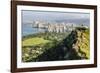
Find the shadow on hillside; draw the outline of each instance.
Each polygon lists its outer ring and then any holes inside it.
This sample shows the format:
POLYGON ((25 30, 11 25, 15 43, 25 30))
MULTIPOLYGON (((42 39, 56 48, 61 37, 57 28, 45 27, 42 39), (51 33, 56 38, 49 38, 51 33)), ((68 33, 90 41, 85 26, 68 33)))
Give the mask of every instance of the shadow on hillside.
POLYGON ((49 50, 45 50, 43 54, 40 55, 34 60, 39 61, 55 61, 68 60, 77 60, 82 58, 79 56, 78 55, 76 51, 74 51, 76 50, 72 48, 72 44, 75 43, 76 43, 77 39, 76 41, 76 36, 77 38, 75 31, 73 35, 73 31, 70 35, 57 45, 48 49, 49 50))

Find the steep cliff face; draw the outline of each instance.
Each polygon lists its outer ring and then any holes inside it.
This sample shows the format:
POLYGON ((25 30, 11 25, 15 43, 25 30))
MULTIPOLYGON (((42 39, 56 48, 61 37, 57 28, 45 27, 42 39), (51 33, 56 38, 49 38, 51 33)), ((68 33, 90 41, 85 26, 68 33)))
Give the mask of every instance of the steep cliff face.
POLYGON ((90 43, 89 34, 89 29, 84 29, 86 28, 82 29, 84 28, 76 28, 76 30, 72 31, 70 35, 65 39, 64 38, 64 42, 63 42, 67 48, 66 52, 67 52, 65 56, 63 57, 66 59, 89 59, 90 54, 89 49, 90 51, 90 45, 89 47, 90 43))
POLYGON ((63 60, 78 60, 85 59, 89 59, 90 55, 89 49, 90 51, 89 43, 90 39, 89 41, 89 29, 84 28, 86 29, 81 28, 77 28, 71 32, 68 37, 67 37, 63 40, 57 45, 53 47, 50 48, 41 55, 37 57, 38 61, 48 61, 63 60))

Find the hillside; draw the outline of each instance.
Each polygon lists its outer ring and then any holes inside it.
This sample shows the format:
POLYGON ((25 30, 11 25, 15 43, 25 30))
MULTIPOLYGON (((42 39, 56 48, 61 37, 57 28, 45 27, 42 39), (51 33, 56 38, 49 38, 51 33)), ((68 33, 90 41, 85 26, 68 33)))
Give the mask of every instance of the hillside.
POLYGON ((64 60, 72 60, 89 59, 90 54, 89 53, 89 47, 90 49, 89 45, 90 41, 89 43, 89 29, 81 28, 77 28, 70 33, 71 34, 65 34, 67 35, 66 37, 64 32, 64 34, 52 33, 47 33, 39 35, 37 36, 39 36, 38 39, 36 35, 34 36, 36 37, 31 36, 30 38, 25 38, 23 41, 23 59, 22 57, 23 62, 38 61, 49 61, 64 60), (34 38, 37 38, 37 39, 34 40, 34 38), (42 45, 43 40, 44 42, 42 45), (36 41, 37 43, 37 44, 35 43, 36 41), (25 42, 28 41, 30 42, 25 42), (31 40, 32 38, 32 42, 31 40), (62 38, 64 39, 61 39, 62 38), (42 41, 39 41, 40 40, 42 41))
POLYGON ((67 52, 65 56, 64 55, 65 59, 89 59, 90 54, 89 51, 90 45, 89 47, 90 42, 89 35, 89 29, 79 28, 75 29, 77 30, 72 31, 70 35, 65 39, 64 38, 64 43, 67 48, 67 50, 68 54, 67 52))

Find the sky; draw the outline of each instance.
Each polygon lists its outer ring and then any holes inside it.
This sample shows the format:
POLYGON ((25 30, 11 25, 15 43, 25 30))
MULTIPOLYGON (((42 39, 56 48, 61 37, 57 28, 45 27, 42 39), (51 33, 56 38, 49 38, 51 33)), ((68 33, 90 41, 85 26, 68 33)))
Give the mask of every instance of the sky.
POLYGON ((30 22, 30 23, 36 20, 46 21, 47 22, 60 22, 73 23, 78 24, 82 23, 88 25, 89 27, 90 21, 90 14, 86 13, 82 13, 70 12, 60 12, 46 11, 33 11, 35 10, 31 11, 27 10, 22 10, 22 22, 25 23, 30 22))

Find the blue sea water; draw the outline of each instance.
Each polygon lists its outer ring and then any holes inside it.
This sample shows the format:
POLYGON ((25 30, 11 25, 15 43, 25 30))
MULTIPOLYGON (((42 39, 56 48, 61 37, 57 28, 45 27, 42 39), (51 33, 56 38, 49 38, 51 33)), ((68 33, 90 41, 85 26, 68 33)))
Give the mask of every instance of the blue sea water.
POLYGON ((31 25, 25 24, 27 25, 22 24, 22 36, 26 36, 32 34, 39 33, 40 32, 44 32, 46 30, 44 29, 33 28, 31 25))

